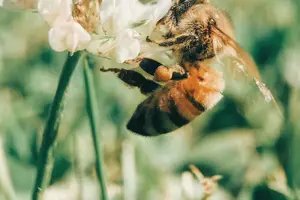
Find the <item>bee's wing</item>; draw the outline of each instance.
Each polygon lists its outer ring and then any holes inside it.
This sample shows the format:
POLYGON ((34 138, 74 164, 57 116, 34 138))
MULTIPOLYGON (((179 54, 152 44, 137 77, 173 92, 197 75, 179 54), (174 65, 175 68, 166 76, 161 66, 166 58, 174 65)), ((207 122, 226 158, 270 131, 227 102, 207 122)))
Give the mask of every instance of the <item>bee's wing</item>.
POLYGON ((230 51, 231 56, 234 58, 235 66, 247 76, 249 76, 254 79, 255 83, 264 97, 267 102, 271 102, 275 105, 277 110, 281 113, 280 109, 277 102, 276 101, 271 92, 262 81, 261 77, 256 64, 255 63, 248 53, 240 47, 240 46, 235 40, 230 37, 217 27, 213 25, 212 30, 217 39, 216 41, 223 44, 220 44, 226 48, 230 48, 229 53, 230 51))

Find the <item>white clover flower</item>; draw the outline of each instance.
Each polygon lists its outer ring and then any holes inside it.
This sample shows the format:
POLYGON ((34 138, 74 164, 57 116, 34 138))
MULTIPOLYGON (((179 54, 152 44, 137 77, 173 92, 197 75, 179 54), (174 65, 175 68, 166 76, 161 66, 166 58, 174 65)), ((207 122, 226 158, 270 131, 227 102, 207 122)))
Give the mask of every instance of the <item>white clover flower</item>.
POLYGON ((52 26, 59 25, 67 21, 72 19, 72 0, 39 0, 38 5, 38 10, 40 14, 41 14, 45 21, 47 21, 51 27, 52 26))
POLYGON ((51 27, 48 35, 50 46, 56 51, 63 51, 67 50, 73 53, 76 51, 85 49, 88 45, 91 39, 90 35, 79 23, 75 21, 72 15, 72 0, 40 0, 38 4, 38 11, 48 23, 51 27))
POLYGON ((60 24, 51 28, 48 34, 49 41, 50 45, 54 50, 59 52, 62 51, 68 50, 72 53, 79 50, 84 50, 90 42, 91 38, 90 34, 86 31, 85 31, 81 25, 73 20, 71 20, 60 24))
POLYGON ((135 39, 138 37, 138 33, 135 31, 131 29, 126 29, 117 34, 116 41, 116 46, 115 51, 116 57, 116 61, 121 63, 129 59, 133 59, 137 57, 139 55, 140 49, 140 43, 138 39, 135 39))
POLYGON ((24 8, 36 8, 41 15, 51 28, 48 34, 49 43, 52 49, 56 51, 63 51, 67 50, 73 53, 80 50, 85 50, 97 55, 110 58, 122 63, 127 60, 133 59, 140 55, 145 48, 143 48, 149 44, 145 42, 147 36, 151 34, 158 20, 162 18, 167 12, 172 4, 171 0, 160 0, 155 4, 143 4, 137 0, 77 0, 74 4, 72 0, 0 0, 1 5, 6 5, 10 4, 19 5, 24 8))
POLYGON ((97 33, 97 39, 92 40, 92 41, 87 49, 90 52, 98 55, 102 55, 114 58, 117 62, 122 63, 127 60, 136 58, 141 52, 141 46, 145 41, 145 37, 151 33, 157 21, 165 15, 172 4, 171 0, 161 0, 156 4, 143 4, 136 0, 103 0, 100 9, 100 13, 102 26, 97 33), (107 40, 107 36, 109 36, 110 40, 107 40))

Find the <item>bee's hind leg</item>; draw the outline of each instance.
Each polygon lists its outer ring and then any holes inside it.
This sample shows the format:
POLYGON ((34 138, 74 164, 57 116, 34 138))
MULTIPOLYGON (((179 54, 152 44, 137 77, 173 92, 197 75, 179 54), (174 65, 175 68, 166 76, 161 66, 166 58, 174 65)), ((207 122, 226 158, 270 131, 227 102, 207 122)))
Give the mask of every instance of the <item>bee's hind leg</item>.
POLYGON ((154 80, 157 81, 162 82, 166 82, 170 80, 179 80, 187 78, 187 74, 181 67, 181 70, 178 70, 180 69, 174 67, 174 68, 165 66, 162 64, 152 59, 146 58, 144 58, 139 64, 139 65, 141 68, 142 69, 149 74, 154 76, 154 80))
POLYGON ((100 71, 103 72, 111 72, 116 73, 119 79, 120 79, 128 85, 133 87, 137 87, 140 89, 141 93, 146 95, 151 93, 155 91, 157 89, 161 87, 161 85, 151 80, 146 79, 143 75, 135 71, 131 70, 121 69, 115 68, 111 68, 107 69, 101 68, 100 71))

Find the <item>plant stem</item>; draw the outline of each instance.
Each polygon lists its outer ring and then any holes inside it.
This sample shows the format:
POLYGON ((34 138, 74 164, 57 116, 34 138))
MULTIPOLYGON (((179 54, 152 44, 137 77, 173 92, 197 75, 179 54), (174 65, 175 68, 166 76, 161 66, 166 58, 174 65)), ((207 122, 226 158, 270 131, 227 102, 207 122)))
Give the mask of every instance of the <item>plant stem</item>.
POLYGON ((38 160, 37 173, 33 192, 32 196, 32 200, 37 200, 42 199, 42 193, 49 183, 51 178, 52 169, 53 161, 53 151, 61 119, 61 117, 64 107, 64 100, 66 95, 66 91, 75 68, 78 63, 81 53, 77 52, 73 54, 73 56, 69 55, 65 63, 60 76, 57 89, 55 95, 50 111, 49 115, 44 131, 41 145, 39 153, 38 160))
POLYGON ((104 178, 104 176, 102 168, 102 157, 100 147, 100 141, 98 140, 98 136, 100 136, 99 127, 99 123, 98 106, 97 101, 93 76, 92 71, 89 65, 88 59, 87 56, 85 60, 84 58, 84 78, 86 90, 87 104, 87 110, 90 123, 93 142, 96 160, 96 172, 97 176, 100 186, 101 196, 101 200, 106 200, 108 199, 106 190, 106 186, 104 178))

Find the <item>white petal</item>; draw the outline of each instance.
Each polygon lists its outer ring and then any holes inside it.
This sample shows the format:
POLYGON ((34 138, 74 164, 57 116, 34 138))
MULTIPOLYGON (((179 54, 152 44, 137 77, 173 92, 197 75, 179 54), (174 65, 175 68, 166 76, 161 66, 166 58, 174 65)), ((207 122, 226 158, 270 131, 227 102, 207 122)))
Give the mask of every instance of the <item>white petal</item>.
POLYGON ((49 41, 50 45, 54 50, 59 51, 69 50, 72 54, 73 53, 78 50, 82 50, 85 49, 88 45, 91 39, 91 37, 89 33, 85 31, 81 25, 73 20, 71 20, 64 23, 60 24, 60 26, 55 27, 50 30, 49 33, 49 41))
POLYGON ((115 49, 115 53, 116 59, 117 62, 122 63, 127 60, 136 58, 139 55, 140 51, 140 43, 138 39, 136 39, 136 34, 133 30, 129 29, 127 29, 119 34, 117 37, 117 45, 115 49))
POLYGON ((151 14, 148 15, 147 22, 148 22, 145 26, 139 27, 139 32, 143 33, 144 37, 146 34, 146 36, 150 35, 153 31, 155 27, 157 22, 166 14, 172 5, 172 1, 170 0, 160 0, 152 7, 151 14))
POLYGON ((129 1, 130 2, 132 0, 103 0, 103 1, 100 8, 100 13, 102 24, 104 28, 108 34, 114 34, 127 28, 129 28, 132 17, 133 19, 132 12, 129 1))
POLYGON ((72 15, 71 7, 72 5, 72 0, 40 0, 38 4, 38 9, 40 13, 47 22, 52 26, 56 25, 59 23, 63 21, 66 21, 70 19, 72 15))
POLYGON ((123 1, 122 1, 114 11, 115 13, 113 17, 113 29, 115 33, 118 32, 119 32, 127 28, 130 28, 130 23, 132 19, 133 15, 132 11, 129 4, 123 1))
POLYGON ((76 48, 77 50, 81 50, 86 49, 88 45, 91 40, 91 36, 79 23, 75 22, 72 25, 73 32, 76 33, 76 34, 78 38, 78 44, 76 48))
POLYGON ((67 48, 65 41, 66 37, 67 37, 67 33, 66 31, 59 28, 51 28, 48 34, 49 43, 52 49, 59 52, 66 50, 67 48))
POLYGON ((154 26, 158 20, 162 18, 168 11, 172 4, 171 0, 159 0, 157 4, 143 4, 136 0, 103 0, 100 9, 100 13, 103 27, 107 32, 107 34, 115 34, 129 28, 132 28, 134 24, 139 23, 143 21, 147 21, 148 26, 145 34, 149 34, 149 29, 153 30, 154 26), (149 27, 150 23, 150 29, 149 27))
POLYGON ((102 0, 102 2, 100 6, 100 15, 102 22, 102 23, 107 21, 108 19, 112 14, 111 14, 114 8, 114 6, 113 1, 115 0, 102 0))
MULTIPOLYGON (((132 18, 132 22, 137 23, 143 21, 147 21, 151 18, 152 20, 152 17, 150 17, 154 14, 152 14, 155 10, 155 8, 157 4, 143 4, 136 0, 133 1, 131 6, 131 12, 135 15, 132 18)), ((169 0, 165 0, 167 1, 169 0)))
POLYGON ((140 40, 146 36, 150 35, 152 33, 156 23, 160 19, 167 13, 172 4, 171 0, 161 0, 156 4, 143 4, 136 0, 103 0, 100 9, 102 25, 105 31, 105 34, 100 31, 97 31, 98 36, 103 38, 109 36, 115 37, 117 39, 104 43, 102 47, 101 44, 102 40, 91 42, 88 50, 95 54, 99 55, 112 56, 116 61, 121 63, 129 59, 134 59, 139 55, 141 48, 140 40), (141 22, 147 22, 145 23, 141 25, 141 22))
POLYGON ((153 16, 155 21, 155 23, 161 19, 168 11, 171 7, 172 5, 172 1, 170 0, 159 0, 155 6, 153 7, 155 7, 153 12, 153 16))
POLYGON ((79 41, 78 35, 75 33, 71 33, 67 35, 66 41, 66 45, 69 52, 71 52, 72 55, 75 52, 78 45, 79 41))
POLYGON ((49 24, 52 24, 58 14, 57 11, 58 6, 59 6, 61 1, 59 0, 52 0, 54 1, 46 0, 40 0, 38 4, 38 10, 39 12, 43 17, 49 24))
POLYGON ((92 40, 89 44, 87 48, 87 51, 93 54, 100 56, 113 57, 112 52, 114 49, 116 45, 116 41, 117 40, 104 38, 96 39, 97 38, 93 39, 92 40))

